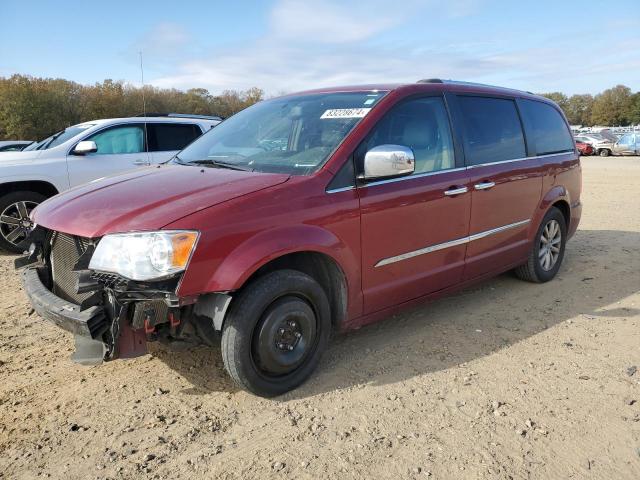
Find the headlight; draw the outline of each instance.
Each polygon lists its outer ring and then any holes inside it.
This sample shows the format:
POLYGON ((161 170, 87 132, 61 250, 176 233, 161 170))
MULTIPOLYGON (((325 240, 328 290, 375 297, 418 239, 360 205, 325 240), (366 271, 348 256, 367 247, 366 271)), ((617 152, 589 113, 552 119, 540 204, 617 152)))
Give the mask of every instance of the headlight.
POLYGON ((128 279, 141 281, 150 280, 156 280, 168 277, 185 269, 198 239, 198 233, 193 231, 158 231, 156 232, 145 232, 107 235, 101 239, 90 261, 89 268, 98 271, 116 273, 128 279))

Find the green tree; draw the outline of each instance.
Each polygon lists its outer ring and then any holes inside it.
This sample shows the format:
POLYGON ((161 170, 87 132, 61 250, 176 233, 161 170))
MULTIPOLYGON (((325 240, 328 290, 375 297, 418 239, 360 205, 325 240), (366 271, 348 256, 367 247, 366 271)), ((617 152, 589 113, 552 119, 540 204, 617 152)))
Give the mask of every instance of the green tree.
POLYGON ((628 117, 628 121, 633 124, 636 125, 640 124, 640 92, 639 92, 632 95, 629 106, 628 117))
POLYGON ((567 111, 568 101, 568 97, 564 94, 560 92, 552 92, 546 93, 539 94, 553 101, 559 105, 565 112, 567 111))
POLYGON ((109 79, 92 85, 83 85, 62 79, 39 78, 22 75, 14 75, 8 78, 0 77, 0 139, 41 139, 68 126, 93 119, 139 115, 145 110, 150 113, 179 113, 230 116, 264 98, 264 92, 258 88, 241 91, 230 90, 216 96, 202 88, 195 88, 184 91, 147 86, 143 89, 123 82, 109 79))
POLYGON ((592 123, 595 125, 604 125, 611 126, 628 125, 630 122, 629 115, 632 104, 632 96, 631 89, 623 85, 617 85, 616 87, 606 90, 595 96, 593 104, 592 115, 592 123))
POLYGON ((591 126, 591 121, 593 105, 594 100, 592 95, 588 94, 577 94, 571 96, 568 100, 566 107, 564 107, 564 111, 570 124, 575 125, 584 125, 591 126))

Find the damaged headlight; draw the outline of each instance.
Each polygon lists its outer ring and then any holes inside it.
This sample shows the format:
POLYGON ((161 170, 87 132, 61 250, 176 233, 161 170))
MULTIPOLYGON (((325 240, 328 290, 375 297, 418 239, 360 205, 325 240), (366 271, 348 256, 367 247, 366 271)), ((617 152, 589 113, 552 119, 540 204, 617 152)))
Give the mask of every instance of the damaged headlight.
POLYGON ((144 281, 149 280, 157 280, 169 277, 184 270, 188 263, 198 238, 198 232, 192 231, 159 231, 149 232, 114 234, 106 235, 100 240, 90 261, 89 268, 97 271, 115 273, 132 280, 144 281))

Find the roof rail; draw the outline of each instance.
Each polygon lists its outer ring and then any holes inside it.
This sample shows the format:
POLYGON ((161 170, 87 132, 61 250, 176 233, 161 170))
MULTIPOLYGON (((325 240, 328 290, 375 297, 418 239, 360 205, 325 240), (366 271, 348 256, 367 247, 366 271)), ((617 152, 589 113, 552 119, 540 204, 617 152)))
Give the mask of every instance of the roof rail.
POLYGON ((420 80, 416 83, 433 83, 450 84, 457 85, 476 86, 480 87, 501 88, 515 91, 519 91, 524 92, 529 94, 533 94, 532 92, 515 89, 506 87, 502 87, 493 85, 476 82, 472 82, 455 80, 448 79, 444 80, 436 78, 429 79, 420 80))
POLYGON ((188 114, 180 113, 167 113, 151 112, 147 112, 136 115, 138 117, 160 117, 183 118, 204 119, 208 120, 221 121, 224 119, 220 116, 210 115, 188 114))

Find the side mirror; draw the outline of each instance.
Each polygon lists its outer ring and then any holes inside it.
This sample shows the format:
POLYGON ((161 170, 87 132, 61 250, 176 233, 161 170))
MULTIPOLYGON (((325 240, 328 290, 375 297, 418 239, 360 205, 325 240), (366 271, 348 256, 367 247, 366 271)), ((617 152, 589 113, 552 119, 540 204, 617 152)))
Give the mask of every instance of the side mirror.
POLYGON ((94 153, 98 151, 98 147, 94 141, 80 141, 75 147, 72 153, 76 155, 85 155, 90 153, 94 153))
POLYGON ((388 144, 375 147, 366 152, 364 160, 364 173, 361 178, 364 180, 371 180, 388 178, 409 175, 415 172, 415 159, 414 154, 411 148, 405 146, 388 144))

